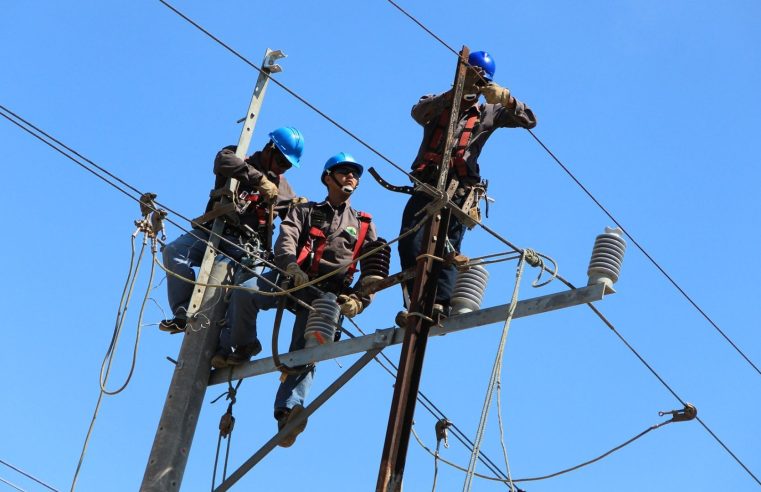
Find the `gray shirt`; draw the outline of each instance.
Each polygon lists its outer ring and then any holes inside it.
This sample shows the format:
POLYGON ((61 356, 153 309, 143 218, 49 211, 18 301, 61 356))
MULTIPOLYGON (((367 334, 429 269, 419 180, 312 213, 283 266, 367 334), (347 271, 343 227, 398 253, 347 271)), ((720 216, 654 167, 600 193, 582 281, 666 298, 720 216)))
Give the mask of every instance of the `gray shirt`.
MULTIPOLYGON (((454 133, 454 142, 458 140, 470 115, 475 113, 479 117, 463 156, 466 162, 468 173, 468 180, 475 182, 480 181, 480 169, 477 161, 484 145, 495 129, 505 127, 521 127, 529 129, 536 126, 536 119, 531 109, 522 102, 515 100, 514 108, 509 109, 499 104, 477 104, 462 112, 454 133)), ((451 109, 451 91, 436 95, 424 95, 411 110, 411 116, 418 123, 424 127, 424 136, 412 169, 416 169, 424 154, 433 151, 429 147, 429 142, 437 127, 442 113, 451 109)), ((445 138, 442 138, 438 149, 433 150, 434 153, 442 154, 445 138)))
MULTIPOLYGON (((289 263, 296 262, 301 246, 309 240, 309 230, 312 225, 311 218, 315 216, 312 210, 318 210, 318 214, 326 219, 320 228, 327 238, 323 254, 318 267, 318 276, 348 265, 352 262, 353 255, 361 225, 357 210, 353 209, 348 201, 334 208, 327 199, 318 203, 310 202, 293 206, 280 225, 280 232, 274 248, 275 262, 280 269, 285 269, 289 263)), ((362 247, 378 238, 375 226, 371 221, 362 247)), ((336 285, 343 283, 344 275, 338 272, 334 277, 336 285)), ((370 303, 369 299, 364 299, 366 305, 370 303)))

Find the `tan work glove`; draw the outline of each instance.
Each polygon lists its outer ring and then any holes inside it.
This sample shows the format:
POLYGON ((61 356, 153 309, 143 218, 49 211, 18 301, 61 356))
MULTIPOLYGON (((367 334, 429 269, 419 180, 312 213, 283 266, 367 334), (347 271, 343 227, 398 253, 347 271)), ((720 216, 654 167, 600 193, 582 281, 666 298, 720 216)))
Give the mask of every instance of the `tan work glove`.
POLYGON ((490 83, 481 89, 481 93, 485 98, 487 103, 494 104, 500 104, 507 108, 512 108, 514 99, 511 95, 509 89, 502 87, 495 83, 490 83))
POLYGON ((337 301, 339 303, 340 309, 341 314, 350 318, 352 318, 357 315, 361 313, 364 308, 363 303, 354 294, 348 295, 342 295, 344 294, 338 296, 337 301))
POLYGON ((262 176, 257 188, 263 198, 267 201, 271 201, 275 199, 278 195, 278 186, 271 182, 266 176, 262 176))
POLYGON ((292 278, 294 286, 298 287, 308 282, 309 278, 306 272, 304 272, 298 264, 294 262, 287 264, 286 270, 286 274, 292 278))
POLYGON ((293 204, 303 204, 308 202, 310 200, 306 197, 296 197, 291 200, 292 205, 293 204))
POLYGON ((463 94, 476 94, 479 90, 478 85, 482 78, 474 69, 468 69, 465 77, 463 90, 463 94))

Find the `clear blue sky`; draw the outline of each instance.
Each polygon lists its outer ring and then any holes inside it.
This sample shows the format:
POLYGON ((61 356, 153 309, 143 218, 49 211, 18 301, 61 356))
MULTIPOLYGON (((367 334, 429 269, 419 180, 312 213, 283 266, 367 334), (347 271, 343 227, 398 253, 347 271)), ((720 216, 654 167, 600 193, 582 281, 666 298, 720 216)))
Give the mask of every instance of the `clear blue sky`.
MULTIPOLYGON (((402 4, 449 44, 491 51, 497 62, 496 80, 533 108, 539 120, 536 133, 758 366, 761 362, 761 332, 758 319, 759 172, 761 95, 761 7, 754 1, 474 2, 406 2, 402 4)), ((212 184, 211 163, 218 148, 235 142, 257 73, 154 0, 106 2, 25 1, 0 5, 0 102, 126 180, 190 217, 201 213, 212 184)), ((136 204, 4 120, 0 121, 5 221, 0 426, 0 457, 63 490, 68 489, 98 394, 98 370, 109 341, 130 255, 129 240, 138 211, 136 204)), ((175 5, 258 64, 267 47, 287 52, 279 79, 402 166, 407 168, 422 135, 408 112, 420 95, 449 88, 456 57, 386 2, 177 1, 175 5)), ((511 468, 515 478, 547 474, 590 459, 663 420, 656 412, 681 405, 588 308, 579 307, 514 321, 508 338, 503 371, 503 411, 511 468)), ((681 398, 695 404, 703 421, 761 478, 761 378, 630 243, 617 291, 597 305, 681 398)), ((525 130, 497 130, 480 160, 496 200, 487 223, 517 244, 554 257, 566 279, 583 285, 593 239, 610 222, 525 130)), ((371 364, 315 415, 292 449, 278 449, 242 481, 236 490, 374 490, 392 392, 392 379, 371 364)), ((555 479, 521 485, 528 491, 758 491, 758 485, 696 421, 663 427, 599 463, 555 479)), ((182 339, 159 332, 154 325, 144 327, 135 375, 125 393, 104 400, 77 490, 136 490, 140 483, 173 368, 165 356, 176 356, 182 339)), ((430 340, 421 388, 466 433, 474 437, 501 324, 430 340)), ((400 184, 406 177, 279 88, 271 84, 251 149, 260 148, 269 130, 284 125, 298 126, 307 138, 303 167, 288 174, 298 193, 318 199, 324 194, 317 175, 328 156, 346 150, 400 184)), ((239 395, 230 466, 236 468, 276 431, 270 412, 278 379, 271 375, 244 381, 239 395)), ((208 390, 182 490, 209 490, 219 420, 227 405, 209 403, 223 388, 208 390)), ((395 237, 405 198, 383 190, 367 177, 352 203, 372 213, 383 236, 395 237)), ((149 269, 144 263, 110 385, 115 387, 127 373, 139 304, 149 269)), ((433 459, 412 441, 405 474, 405 491, 431 490, 433 459)), ((382 293, 358 322, 369 331, 390 326, 401 296, 395 290, 382 293)), ((509 300, 515 263, 494 266, 485 304, 501 304, 509 300)), ((472 256, 503 250, 482 230, 466 235, 464 253, 472 256)), ((482 448, 493 461, 502 464, 495 410, 482 448)), ((461 490, 465 475, 442 465, 438 491, 461 490)), ((320 364, 313 397, 342 372, 335 361, 320 364)), ((434 418, 418 406, 416 428, 432 447, 434 418)), ((453 439, 443 456, 466 466, 469 452, 453 439)), ((31 491, 44 490, 3 466, 0 476, 31 491)), ((532 290, 528 271, 520 298, 563 290, 559 284, 532 290)), ((163 313, 151 303, 144 323, 157 323, 163 313)), ((505 490, 505 486, 477 480, 474 490, 505 490)), ((164 284, 154 291, 155 300, 166 310, 164 284)), ((398 361, 398 348, 386 353, 398 361)))

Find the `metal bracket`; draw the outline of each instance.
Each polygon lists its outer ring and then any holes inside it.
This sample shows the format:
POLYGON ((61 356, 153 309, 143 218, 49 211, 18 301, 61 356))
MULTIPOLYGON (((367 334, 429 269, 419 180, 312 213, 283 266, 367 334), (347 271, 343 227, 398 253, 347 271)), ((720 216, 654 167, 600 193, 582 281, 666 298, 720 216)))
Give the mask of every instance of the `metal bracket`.
POLYGON ((683 410, 661 411, 658 412, 659 416, 672 415, 670 422, 674 422, 687 421, 695 419, 697 415, 697 408, 693 405, 689 403, 685 403, 683 410))

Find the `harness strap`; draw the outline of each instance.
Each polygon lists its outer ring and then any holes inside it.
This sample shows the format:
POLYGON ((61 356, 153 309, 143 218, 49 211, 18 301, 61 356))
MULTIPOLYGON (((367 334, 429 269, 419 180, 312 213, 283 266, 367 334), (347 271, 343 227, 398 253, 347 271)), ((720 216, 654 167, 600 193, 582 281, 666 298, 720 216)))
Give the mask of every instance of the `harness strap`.
POLYGON ((361 250, 365 240, 372 218, 371 214, 362 211, 358 212, 357 217, 360 222, 360 228, 358 232, 357 239, 353 253, 353 260, 347 270, 347 283, 351 284, 353 280, 353 277, 357 270, 357 259, 360 255, 361 250))
MULTIPOLYGON (((428 142, 427 149, 428 151, 424 153, 414 171, 421 172, 431 165, 440 165, 442 161, 442 154, 438 152, 441 144, 444 133, 444 129, 448 126, 451 109, 442 113, 438 120, 437 125, 431 137, 428 142)), ((469 144, 475 127, 478 120, 478 113, 474 111, 468 117, 462 132, 454 149, 450 166, 454 168, 459 177, 467 177, 467 168, 466 163, 463 157, 466 149, 469 144)))

